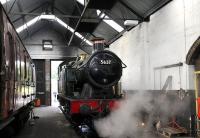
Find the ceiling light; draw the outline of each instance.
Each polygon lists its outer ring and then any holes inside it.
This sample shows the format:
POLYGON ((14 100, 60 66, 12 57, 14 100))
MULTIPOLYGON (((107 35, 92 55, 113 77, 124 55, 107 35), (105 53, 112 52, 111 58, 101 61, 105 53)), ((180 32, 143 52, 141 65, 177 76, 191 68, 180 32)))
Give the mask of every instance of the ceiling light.
POLYGON ((55 20, 56 19, 55 15, 42 15, 41 14, 40 19, 52 20, 55 20))
POLYGON ((104 13, 101 14, 101 11, 99 10, 96 11, 98 16, 100 15, 100 18, 107 18, 103 20, 106 23, 117 31, 120 32, 123 31, 125 29, 122 27, 117 23, 109 18, 107 15, 104 14, 104 13), (100 14, 101 14, 101 15, 100 14))
MULTIPOLYGON (((122 27, 114 21, 112 20, 102 20, 105 22, 116 30, 116 31, 121 32, 125 29, 122 27)), ((105 16, 105 18, 110 18, 107 16, 105 16)))
POLYGON ((85 1, 84 3, 85 0, 78 0, 76 1, 80 3, 80 4, 84 5, 85 1))
POLYGON ((105 14, 103 12, 102 14, 100 10, 96 10, 98 16, 101 14, 100 18, 104 18, 105 16, 105 14))
POLYGON ((52 40, 43 40, 43 50, 53 50, 53 47, 52 40))
POLYGON ((0 0, 1 5, 2 4, 6 4, 5 3, 11 0, 0 0))
POLYGON ((134 26, 138 25, 139 21, 137 20, 126 20, 124 23, 125 26, 134 26))

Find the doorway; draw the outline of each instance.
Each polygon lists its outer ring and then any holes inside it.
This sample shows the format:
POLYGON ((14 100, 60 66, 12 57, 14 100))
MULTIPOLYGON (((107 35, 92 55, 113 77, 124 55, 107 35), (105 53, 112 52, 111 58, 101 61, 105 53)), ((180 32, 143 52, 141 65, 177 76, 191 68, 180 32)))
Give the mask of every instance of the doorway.
POLYGON ((55 107, 59 106, 59 104, 57 100, 58 88, 58 66, 64 61, 51 61, 51 106, 57 106, 55 107))
POLYGON ((199 132, 200 128, 200 121, 199 123, 200 115, 200 36, 193 44, 191 48, 189 50, 187 54, 186 61, 186 62, 188 65, 192 65, 194 68, 194 72, 191 73, 195 74, 194 79, 196 81, 192 81, 196 83, 194 83, 194 91, 196 92, 193 92, 194 94, 192 101, 194 101, 193 104, 195 107, 192 113, 193 113, 192 123, 194 125, 190 127, 194 128, 194 131, 196 134, 196 131, 199 138, 200 134, 199 132))

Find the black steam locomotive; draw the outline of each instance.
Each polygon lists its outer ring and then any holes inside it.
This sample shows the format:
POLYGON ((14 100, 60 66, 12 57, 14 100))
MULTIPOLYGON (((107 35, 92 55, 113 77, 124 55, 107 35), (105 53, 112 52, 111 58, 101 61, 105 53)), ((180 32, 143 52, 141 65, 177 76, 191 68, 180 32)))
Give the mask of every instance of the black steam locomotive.
POLYGON ((59 90, 58 99, 60 103, 62 108, 61 108, 64 113, 71 118, 78 117, 78 119, 90 116, 103 116, 107 114, 118 106, 118 100, 122 97, 120 92, 118 83, 122 75, 122 71, 126 66, 120 59, 120 58, 110 51, 104 49, 104 41, 100 39, 94 41, 94 50, 92 55, 87 58, 83 55, 79 57, 73 61, 66 61, 60 64, 58 72, 59 74, 59 78, 58 82, 59 90))

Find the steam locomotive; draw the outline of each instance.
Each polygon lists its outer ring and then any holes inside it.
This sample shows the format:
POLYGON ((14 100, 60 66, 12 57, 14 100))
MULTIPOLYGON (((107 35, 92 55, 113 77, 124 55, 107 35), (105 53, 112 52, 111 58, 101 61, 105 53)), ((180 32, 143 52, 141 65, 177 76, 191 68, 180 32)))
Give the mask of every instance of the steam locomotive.
POLYGON ((4 135, 10 135, 11 129, 16 130, 16 128, 22 127, 24 123, 29 117, 30 107, 32 106, 31 103, 35 97, 35 68, 33 63, 27 51, 23 45, 22 42, 16 32, 1 4, 0 5, 0 137, 7 137, 4 135))
POLYGON ((106 116, 109 112, 117 108, 118 108, 118 102, 121 97, 120 86, 118 83, 122 75, 122 71, 126 66, 117 55, 110 51, 104 49, 104 39, 96 39, 94 42, 94 50, 92 55, 88 57, 82 55, 73 61, 65 61, 59 65, 58 73, 59 78, 58 82, 59 90, 58 99, 60 103, 61 110, 63 111, 66 116, 78 124, 83 123, 82 121, 88 118, 92 119, 106 116))

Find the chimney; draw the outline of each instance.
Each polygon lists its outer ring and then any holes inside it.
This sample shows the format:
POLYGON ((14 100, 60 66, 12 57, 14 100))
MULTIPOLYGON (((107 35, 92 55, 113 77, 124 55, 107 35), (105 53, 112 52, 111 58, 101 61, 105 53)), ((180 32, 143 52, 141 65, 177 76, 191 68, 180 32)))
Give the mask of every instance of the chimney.
POLYGON ((101 38, 96 38, 92 40, 93 42, 93 52, 100 51, 104 50, 105 48, 105 39, 101 38))

